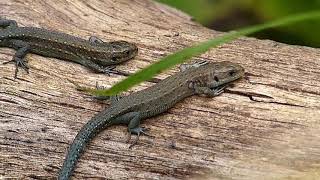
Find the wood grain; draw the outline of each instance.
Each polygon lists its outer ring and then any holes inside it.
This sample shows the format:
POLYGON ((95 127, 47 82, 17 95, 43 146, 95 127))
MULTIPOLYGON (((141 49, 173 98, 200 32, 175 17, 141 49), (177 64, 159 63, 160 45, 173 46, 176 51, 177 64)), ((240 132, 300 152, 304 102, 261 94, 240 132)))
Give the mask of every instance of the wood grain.
MULTIPOLYGON (((226 93, 216 98, 192 97, 178 104, 167 113, 147 120, 143 125, 150 128, 150 133, 155 137, 142 137, 139 145, 130 150, 125 142, 126 136, 126 127, 122 126, 111 127, 98 135, 90 144, 80 161, 73 177, 77 179, 93 178, 130 179, 291 179, 320 178, 320 49, 282 44, 268 40, 259 40, 252 38, 242 38, 233 42, 212 50, 196 58, 211 61, 230 61, 241 64, 246 70, 247 78, 240 81, 226 93)), ((13 80, 14 65, 0 65, 0 179, 12 178, 23 179, 55 179, 64 159, 67 148, 79 130, 89 119, 108 105, 93 100, 86 95, 76 90, 73 82, 92 88, 97 81, 100 85, 110 86, 124 77, 117 75, 108 76, 94 73, 78 64, 30 54, 27 58, 31 67, 29 75, 19 70, 19 79, 13 80)), ((0 16, 17 21, 20 26, 35 26, 60 31, 84 38, 94 35, 106 41, 113 40, 124 40, 136 43, 139 48, 139 55, 131 61, 121 65, 117 69, 130 73, 134 72, 177 50, 222 34, 206 28, 192 21, 190 17, 176 10, 149 0, 59 0, 53 1, 31 0, 9 0, 0 2, 0 16)), ((10 60, 16 51, 6 48, 0 48, 0 63, 10 60)), ((157 76, 163 78, 174 73, 177 68, 157 76)), ((140 90, 153 84, 146 83, 132 90, 140 90)))

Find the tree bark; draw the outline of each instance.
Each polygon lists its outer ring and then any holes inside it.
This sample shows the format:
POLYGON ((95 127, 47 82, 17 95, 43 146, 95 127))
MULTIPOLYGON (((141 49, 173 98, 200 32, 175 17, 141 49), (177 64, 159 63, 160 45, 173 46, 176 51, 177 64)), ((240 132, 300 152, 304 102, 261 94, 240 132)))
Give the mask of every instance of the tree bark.
MULTIPOLYGON (((181 102, 164 114, 148 119, 143 123, 154 137, 141 137, 140 142, 132 149, 128 149, 129 145, 125 141, 127 135, 125 126, 110 127, 101 133, 91 142, 78 164, 73 177, 78 179, 91 178, 128 179, 264 179, 319 177, 320 166, 320 49, 282 44, 268 40, 260 40, 253 38, 242 38, 214 49, 194 59, 213 61, 230 61, 241 64, 246 70, 248 78, 241 81, 217 98, 191 97, 181 102)), ((30 66, 30 75, 20 70, 16 81, 13 77, 15 66, 1 63, 11 60, 15 50, 0 47, 0 178, 38 179, 54 179, 63 162, 67 149, 80 128, 94 115, 110 105, 95 101, 82 92, 77 91, 73 82, 88 87, 94 87, 96 82, 105 86, 110 86, 124 77, 119 75, 108 76, 94 73, 85 67, 71 62, 30 54, 26 57, 30 66)), ((63 32, 84 38, 94 35, 106 41, 115 40, 124 40, 136 43, 139 49, 138 57, 117 67, 121 71, 132 73, 178 50, 222 34, 204 27, 192 21, 190 17, 176 10, 149 0, 69 0, 46 1, 38 0, 11 0, 0 2, 0 17, 16 20, 20 26, 34 26, 63 32)), ((178 70, 174 69, 157 76, 162 79, 178 70)), ((146 83, 133 89, 136 91, 152 85, 152 83, 146 83)))

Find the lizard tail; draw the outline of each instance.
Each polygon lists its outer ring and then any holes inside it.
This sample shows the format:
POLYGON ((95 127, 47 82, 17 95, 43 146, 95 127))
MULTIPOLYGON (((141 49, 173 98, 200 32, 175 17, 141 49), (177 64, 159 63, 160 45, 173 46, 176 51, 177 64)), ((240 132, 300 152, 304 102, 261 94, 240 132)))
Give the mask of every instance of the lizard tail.
POLYGON ((100 116, 96 115, 86 124, 84 125, 75 138, 70 146, 64 162, 62 167, 59 173, 58 180, 68 180, 72 174, 78 161, 86 146, 92 138, 102 130, 107 127, 111 125, 111 121, 112 117, 106 118, 102 121, 100 116), (102 128, 97 128, 97 127, 101 127, 102 128))

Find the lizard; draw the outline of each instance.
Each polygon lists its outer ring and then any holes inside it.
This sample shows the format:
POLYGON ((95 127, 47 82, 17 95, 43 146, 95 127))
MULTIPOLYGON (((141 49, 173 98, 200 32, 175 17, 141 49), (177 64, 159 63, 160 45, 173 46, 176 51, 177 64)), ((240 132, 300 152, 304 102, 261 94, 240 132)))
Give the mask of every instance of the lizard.
POLYGON ((72 61, 87 67, 96 72, 105 73, 110 73, 116 64, 118 64, 128 60, 136 56, 138 49, 135 44, 124 41, 119 41, 105 42, 95 36, 92 36, 87 40, 57 31, 53 31, 41 28, 33 27, 18 27, 16 20, 0 19, 0 47, 9 47, 17 50, 12 60, 4 63, 5 64, 12 62, 15 62, 15 73, 14 77, 17 78, 18 69, 20 67, 29 73, 29 67, 25 58, 26 54, 32 53, 48 57, 56 58, 69 61, 72 61))
POLYGON ((146 128, 140 127, 140 121, 162 113, 166 111, 180 101, 187 97, 194 95, 205 95, 211 97, 217 96, 222 93, 227 85, 240 78, 244 75, 244 68, 237 64, 226 61, 222 62, 211 63, 204 61, 192 64, 185 64, 180 66, 180 72, 167 78, 152 86, 141 91, 135 92, 127 96, 120 98, 112 98, 114 99, 110 107, 103 110, 97 114, 83 126, 76 136, 69 148, 63 164, 58 176, 58 180, 66 180, 70 178, 80 157, 88 143, 92 139, 101 131, 107 127, 118 124, 128 124, 129 141, 132 134, 137 134, 135 141, 131 144, 129 148, 136 144, 141 134, 146 134, 146 128))

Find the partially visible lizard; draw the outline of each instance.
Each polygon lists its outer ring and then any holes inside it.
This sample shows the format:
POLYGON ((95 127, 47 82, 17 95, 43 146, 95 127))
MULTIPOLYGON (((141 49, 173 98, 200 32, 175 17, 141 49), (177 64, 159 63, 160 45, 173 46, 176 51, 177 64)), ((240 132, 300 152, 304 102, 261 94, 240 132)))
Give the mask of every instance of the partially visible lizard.
POLYGON ((163 80, 155 85, 146 89, 121 98, 116 101, 108 108, 95 115, 89 122, 84 125, 75 138, 69 149, 58 177, 59 180, 66 180, 70 178, 78 160, 84 150, 84 149, 91 139, 106 127, 117 124, 127 124, 129 135, 134 134, 138 135, 131 147, 138 142, 140 134, 145 134, 145 129, 139 126, 141 120, 157 115, 166 111, 178 102, 187 97, 193 95, 206 95, 210 97, 216 96, 222 93, 225 87, 230 83, 240 78, 244 75, 244 70, 240 65, 225 61, 225 62, 210 63, 204 62, 180 66, 180 72, 163 80))
POLYGON ((113 67, 115 65, 128 60, 132 58, 136 55, 138 50, 135 44, 123 41, 104 42, 93 35, 87 40, 63 33, 34 27, 18 27, 15 20, 0 19, 0 47, 9 47, 17 50, 12 60, 7 62, 15 62, 16 67, 15 74, 15 78, 17 77, 18 67, 21 67, 28 72, 29 67, 28 67, 27 62, 24 58, 27 53, 33 53, 48 57, 52 57, 75 62, 85 66, 97 72, 109 73, 113 67))

